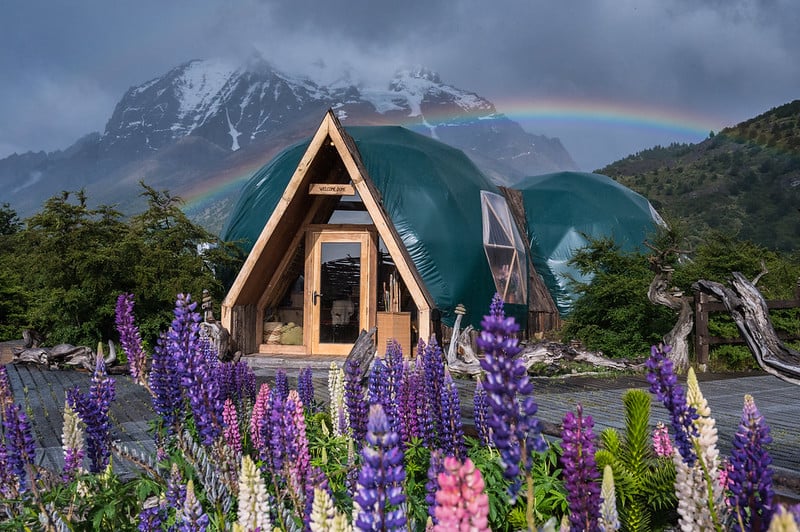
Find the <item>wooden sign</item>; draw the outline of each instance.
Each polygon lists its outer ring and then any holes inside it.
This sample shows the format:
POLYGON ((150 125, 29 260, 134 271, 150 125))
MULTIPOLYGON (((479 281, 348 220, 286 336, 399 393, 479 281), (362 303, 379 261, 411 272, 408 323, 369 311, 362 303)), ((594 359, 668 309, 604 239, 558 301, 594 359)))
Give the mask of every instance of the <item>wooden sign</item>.
POLYGON ((349 196, 355 194, 354 186, 350 184, 327 184, 315 183, 310 185, 309 193, 312 195, 336 195, 349 196))

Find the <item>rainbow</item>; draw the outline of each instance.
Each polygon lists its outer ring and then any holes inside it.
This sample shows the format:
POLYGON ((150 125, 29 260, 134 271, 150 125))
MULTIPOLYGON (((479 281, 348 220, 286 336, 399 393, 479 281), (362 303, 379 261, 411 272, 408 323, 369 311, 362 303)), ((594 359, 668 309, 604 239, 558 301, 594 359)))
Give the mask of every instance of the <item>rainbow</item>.
MULTIPOLYGON (((712 130, 717 132, 727 125, 723 119, 710 115, 705 115, 672 108, 610 101, 547 98, 549 99, 497 100, 495 105, 498 114, 518 122, 529 124, 534 121, 563 125, 575 125, 619 127, 656 131, 674 135, 676 141, 684 141, 687 137, 696 138, 698 142, 705 138, 712 130)), ((261 165, 243 166, 231 172, 226 172, 199 187, 184 194, 185 203, 184 208, 188 213, 221 197, 228 196, 244 184, 261 165)), ((425 113, 424 120, 432 126, 448 123, 457 123, 492 117, 484 110, 471 113, 425 113)), ((397 122, 398 125, 420 125, 421 116, 411 116, 397 122)), ((345 126, 350 125, 344 120, 345 126)))

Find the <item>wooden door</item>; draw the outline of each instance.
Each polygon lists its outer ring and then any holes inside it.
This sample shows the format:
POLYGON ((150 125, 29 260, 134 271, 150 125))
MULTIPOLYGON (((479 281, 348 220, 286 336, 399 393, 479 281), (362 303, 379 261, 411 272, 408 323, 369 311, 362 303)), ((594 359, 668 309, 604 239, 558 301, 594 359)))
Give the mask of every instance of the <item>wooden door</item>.
POLYGON ((362 329, 369 329, 375 320, 376 300, 377 236, 373 226, 326 225, 312 227, 307 231, 305 277, 305 308, 306 338, 311 354, 348 354, 362 329))

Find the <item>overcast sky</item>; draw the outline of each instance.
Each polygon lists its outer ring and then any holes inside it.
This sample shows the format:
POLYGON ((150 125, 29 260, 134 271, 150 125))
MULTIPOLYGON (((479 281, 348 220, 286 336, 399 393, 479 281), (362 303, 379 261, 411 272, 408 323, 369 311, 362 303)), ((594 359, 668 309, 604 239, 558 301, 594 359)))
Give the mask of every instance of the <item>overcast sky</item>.
POLYGON ((279 68, 304 72, 324 64, 329 71, 348 68, 366 79, 389 79, 396 68, 420 64, 439 72, 443 82, 481 94, 533 133, 559 137, 581 168, 588 171, 652 145, 700 141, 711 130, 734 124, 800 97, 800 1, 791 0, 411 0, 386 2, 381 0, 6 0, 0 18, 0 158, 19 151, 64 149, 87 132, 102 131, 115 105, 127 88, 159 76, 182 62, 195 58, 244 57, 256 50, 279 68))

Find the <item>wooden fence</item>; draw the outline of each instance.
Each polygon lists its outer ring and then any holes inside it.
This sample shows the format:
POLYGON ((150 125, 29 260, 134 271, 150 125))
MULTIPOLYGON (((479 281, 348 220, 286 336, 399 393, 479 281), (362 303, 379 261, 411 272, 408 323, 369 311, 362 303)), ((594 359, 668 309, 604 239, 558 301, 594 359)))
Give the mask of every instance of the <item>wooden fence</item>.
MULTIPOLYGON (((714 345, 737 344, 745 344, 745 340, 740 336, 733 338, 726 338, 715 336, 711 336, 708 328, 709 322, 709 314, 717 312, 727 312, 724 304, 715 298, 704 293, 696 292, 694 296, 695 314, 695 332, 694 345, 697 364, 704 365, 708 363, 710 346, 714 345)), ((800 308, 800 279, 795 290, 795 298, 787 300, 774 300, 766 301, 768 309, 773 310, 783 309, 800 308)), ((783 340, 799 340, 800 336, 779 333, 779 337, 783 340)))

